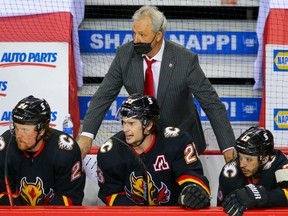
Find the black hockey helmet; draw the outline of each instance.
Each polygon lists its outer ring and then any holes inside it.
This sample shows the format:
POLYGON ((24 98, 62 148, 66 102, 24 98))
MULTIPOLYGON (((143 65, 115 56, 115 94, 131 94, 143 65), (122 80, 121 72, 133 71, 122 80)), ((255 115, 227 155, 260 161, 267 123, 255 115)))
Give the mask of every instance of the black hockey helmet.
POLYGON ((272 133, 268 130, 261 127, 250 127, 250 128, 240 135, 240 136, 236 141, 236 150, 241 153, 254 156, 260 156, 271 155, 272 152, 274 148, 274 141, 272 133))
POLYGON ((121 117, 136 118, 147 120, 158 120, 160 117, 160 109, 157 100, 152 96, 148 96, 141 94, 137 93, 139 94, 134 94, 128 97, 124 102, 117 112, 116 117, 117 118, 121 117))
POLYGON ((32 125, 36 125, 37 129, 37 130, 41 130, 45 125, 49 124, 51 117, 51 112, 49 104, 43 99, 35 98, 35 97, 31 95, 27 97, 18 102, 18 103, 12 111, 12 121, 16 123, 23 124, 32 125))

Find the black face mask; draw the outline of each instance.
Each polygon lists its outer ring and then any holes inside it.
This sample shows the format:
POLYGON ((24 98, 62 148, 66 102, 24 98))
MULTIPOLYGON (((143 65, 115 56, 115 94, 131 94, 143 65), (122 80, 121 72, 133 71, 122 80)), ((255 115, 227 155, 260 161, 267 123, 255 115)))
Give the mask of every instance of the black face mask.
POLYGON ((134 43, 134 49, 137 54, 140 55, 149 53, 152 49, 151 45, 155 38, 157 34, 157 32, 154 37, 150 43, 134 43))
POLYGON ((151 43, 134 43, 134 48, 135 52, 139 55, 146 54, 150 52, 152 50, 151 43))

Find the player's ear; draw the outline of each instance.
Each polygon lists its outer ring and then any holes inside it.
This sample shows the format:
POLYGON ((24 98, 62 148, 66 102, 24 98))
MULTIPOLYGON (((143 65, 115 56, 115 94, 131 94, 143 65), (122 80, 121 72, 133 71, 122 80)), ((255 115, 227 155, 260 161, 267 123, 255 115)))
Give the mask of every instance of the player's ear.
POLYGON ((269 156, 268 155, 264 156, 264 157, 262 161, 262 164, 266 164, 268 162, 269 158, 269 156))
POLYGON ((45 128, 42 128, 39 133, 40 136, 43 136, 45 132, 45 128))
POLYGON ((152 128, 153 126, 154 123, 155 125, 155 122, 150 120, 147 125, 146 128, 149 132, 152 128))

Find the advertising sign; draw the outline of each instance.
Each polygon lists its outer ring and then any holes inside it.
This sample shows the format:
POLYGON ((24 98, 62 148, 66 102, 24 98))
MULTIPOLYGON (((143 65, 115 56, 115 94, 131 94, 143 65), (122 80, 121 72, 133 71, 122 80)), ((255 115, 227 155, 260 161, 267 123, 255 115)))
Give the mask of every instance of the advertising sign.
POLYGON ((68 43, 66 42, 0 42, 0 127, 0 135, 9 128, 9 122, 11 115, 11 111, 20 100, 30 95, 40 98, 44 98, 49 104, 51 108, 51 126, 61 130, 63 118, 68 111, 68 43))
POLYGON ((287 141, 288 133, 288 74, 288 45, 277 45, 267 44, 265 50, 266 48, 266 71, 265 92, 266 96, 265 100, 265 113, 266 111, 265 120, 266 128, 270 130, 273 133, 276 145, 280 146, 287 147, 288 143, 287 141))
MULTIPOLYGON (((198 54, 235 54, 239 55, 250 54, 256 54, 258 49, 258 44, 257 37, 255 32, 246 32, 242 31, 240 32, 224 31, 222 32, 216 31, 167 31, 164 37, 177 43, 198 54)), ((133 40, 133 32, 126 30, 79 30, 80 53, 115 53, 117 47, 133 40)))

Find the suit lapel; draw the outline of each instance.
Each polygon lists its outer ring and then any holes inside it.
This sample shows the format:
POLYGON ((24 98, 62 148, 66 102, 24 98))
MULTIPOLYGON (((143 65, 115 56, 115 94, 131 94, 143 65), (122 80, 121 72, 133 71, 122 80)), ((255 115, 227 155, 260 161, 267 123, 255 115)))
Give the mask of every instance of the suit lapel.
POLYGON ((131 67, 133 71, 132 71, 134 82, 136 86, 137 92, 142 93, 144 92, 144 77, 143 64, 143 60, 141 56, 139 55, 134 55, 132 59, 132 67, 131 67))
POLYGON ((176 63, 171 45, 169 42, 165 40, 165 46, 162 61, 161 65, 159 81, 158 88, 157 96, 157 100, 161 108, 161 105, 165 97, 167 90, 168 89, 171 77, 174 70, 175 64, 176 63))

